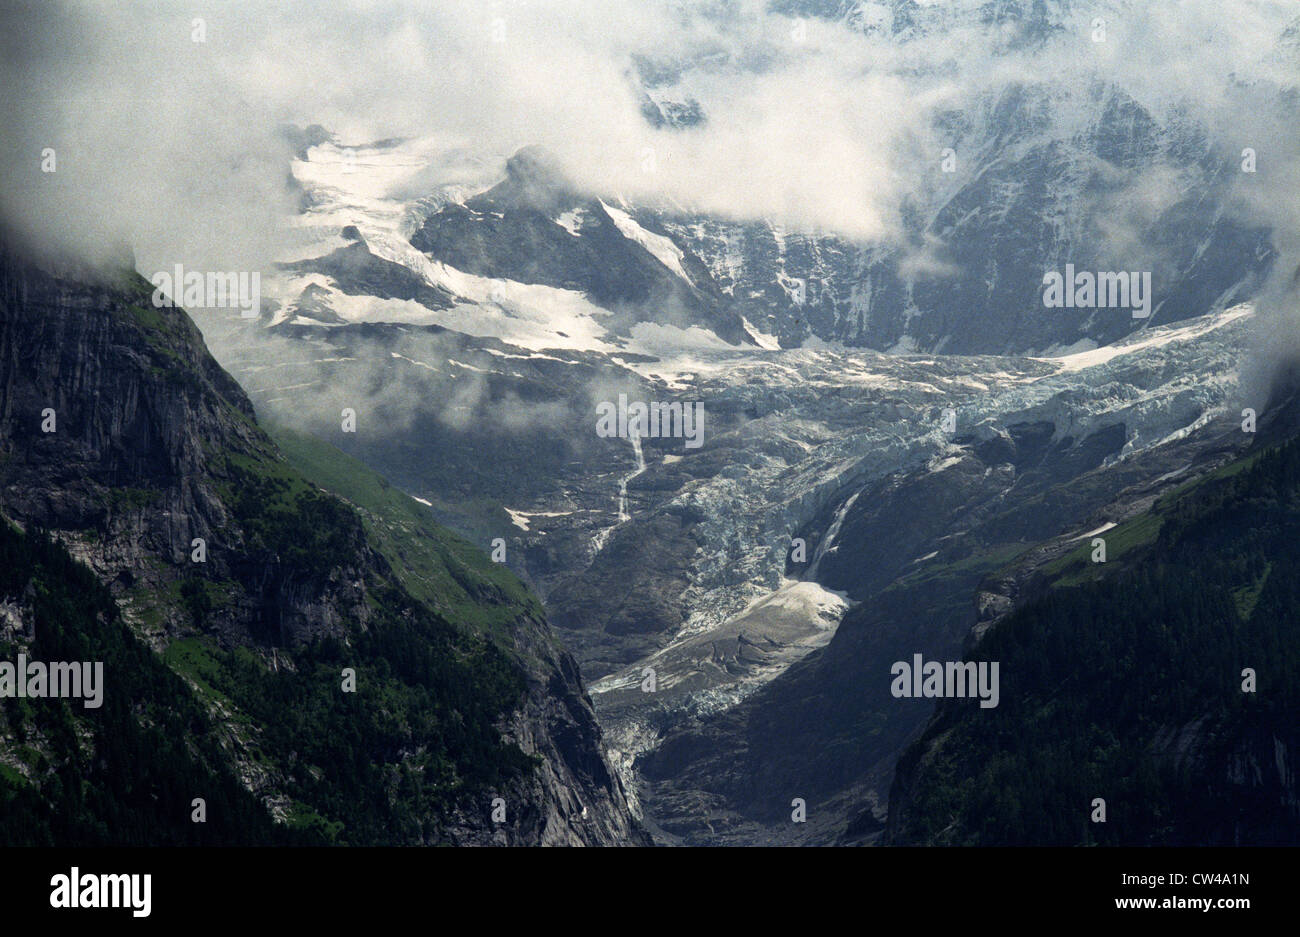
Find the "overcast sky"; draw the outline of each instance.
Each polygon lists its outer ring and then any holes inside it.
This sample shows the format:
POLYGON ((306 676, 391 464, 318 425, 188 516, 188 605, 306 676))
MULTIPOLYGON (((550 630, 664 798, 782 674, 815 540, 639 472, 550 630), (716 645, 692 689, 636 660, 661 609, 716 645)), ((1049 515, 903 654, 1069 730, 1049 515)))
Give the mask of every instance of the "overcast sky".
MULTIPOLYGON (((274 131, 283 122, 324 124, 349 145, 386 137, 434 135, 496 160, 531 142, 551 147, 583 185, 636 198, 663 197, 736 218, 763 217, 867 240, 896 236, 902 202, 944 184, 935 172, 945 140, 933 120, 944 109, 972 113, 999 88, 1014 80, 1049 84, 1062 96, 1051 116, 1067 128, 1084 113, 1076 107, 1093 78, 1115 83, 1159 114, 1177 112, 1202 124, 1227 147, 1256 147, 1265 192, 1295 179, 1295 127, 1277 125, 1277 109, 1256 105, 1297 80, 1297 40, 1279 50, 1278 39, 1298 18, 1294 2, 1206 0, 1065 3, 1064 27, 1047 42, 1017 49, 1015 25, 983 26, 968 14, 976 0, 925 3, 937 26, 929 36, 899 43, 887 34, 888 5, 863 3, 851 23, 771 13, 765 3, 628 0, 464 3, 383 1, 64 3, 5 3, 0 25, 6 93, 4 214, 35 236, 60 238, 88 251, 128 241, 143 265, 177 259, 208 269, 255 269, 275 254, 274 238, 293 202, 284 185, 288 155, 274 131), (686 132, 653 129, 640 115, 633 57, 683 68, 678 94, 694 96, 708 117, 704 127, 686 132), (57 173, 41 173, 41 152, 49 146, 57 153, 57 173), (1097 18, 1104 19, 1105 41, 1094 41, 1097 18)), ((1155 206, 1178 195, 1176 182, 1155 176, 1134 182, 1155 206)), ((1285 225, 1291 201, 1265 197, 1250 210, 1285 225)))

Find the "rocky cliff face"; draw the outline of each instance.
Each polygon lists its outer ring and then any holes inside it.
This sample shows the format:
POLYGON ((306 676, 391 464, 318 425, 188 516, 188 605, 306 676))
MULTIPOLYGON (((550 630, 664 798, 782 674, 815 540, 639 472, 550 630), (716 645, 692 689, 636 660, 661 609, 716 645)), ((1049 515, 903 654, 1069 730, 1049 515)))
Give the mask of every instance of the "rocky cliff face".
POLYGON ((908 215, 906 243, 900 247, 861 244, 840 238, 788 232, 775 225, 734 223, 705 216, 664 216, 658 222, 701 260, 747 322, 791 348, 811 337, 889 351, 958 354, 1043 354, 1072 346, 1106 344, 1150 323, 1168 324, 1249 298, 1263 281, 1274 258, 1269 231, 1232 221, 1226 211, 1241 180, 1234 154, 1215 150, 1205 142, 1203 129, 1155 114, 1116 88, 1100 84, 1068 91, 1035 84, 1012 84, 945 122, 946 140, 963 159, 924 204, 908 215), (1094 310, 1078 315, 1043 308, 1043 276, 1070 263, 1078 270, 1146 270, 1156 292, 1146 319, 1094 310), (1179 177, 1188 196, 1141 227, 1140 243, 1161 246, 1141 257, 1116 253, 1105 225, 1125 204, 1137 180, 1162 171, 1179 177))
POLYGON ((381 796, 370 835, 358 832, 339 841, 613 844, 645 841, 601 749, 600 735, 574 661, 553 642, 537 607, 516 597, 521 589, 503 569, 478 573, 469 590, 503 624, 492 641, 476 630, 474 605, 452 609, 415 601, 374 543, 361 511, 306 481, 258 425, 251 402, 209 354, 198 331, 181 308, 155 308, 149 286, 137 275, 31 264, 10 251, 0 253, 0 511, 24 529, 44 528, 107 584, 137 633, 197 687, 203 687, 212 717, 224 723, 235 772, 281 820, 310 812, 331 820, 324 800, 313 804, 311 786, 338 766, 318 763, 306 772, 296 763, 312 744, 293 733, 312 734, 312 725, 260 724, 254 716, 266 687, 296 679, 303 693, 322 693, 316 684, 302 685, 312 667, 340 643, 365 659, 356 669, 383 689, 376 706, 394 705, 391 694, 413 693, 393 752, 366 751, 374 778, 450 765, 458 781, 431 785, 424 801, 414 800, 414 820, 386 832, 381 796), (434 694, 429 705, 468 726, 487 730, 478 743, 460 740, 419 707, 434 694), (401 672, 410 654, 427 655, 428 671, 401 672), (500 795, 506 806, 506 822, 492 822, 490 800, 500 795), (237 678, 236 660, 256 660, 256 673, 237 678), (399 653, 400 642, 419 634, 427 643, 399 653), (461 781, 485 768, 481 784, 461 781), (419 803, 439 805, 420 816, 419 803))
MULTIPOLYGON (((287 646, 317 635, 341 633, 344 619, 369 624, 361 578, 375 560, 357 523, 344 520, 331 532, 334 568, 323 567, 304 556, 284 556, 253 537, 254 497, 238 488, 258 464, 278 458, 241 390, 207 353, 199 332, 181 309, 153 307, 150 288, 132 274, 114 284, 87 270, 49 275, 7 254, 1 270, 4 308, 0 339, 4 363, 4 508, 16 522, 40 526, 75 544, 74 551, 123 597, 138 596, 143 604, 182 575, 200 538, 207 555, 202 567, 210 578, 239 583, 232 601, 215 608, 207 621, 227 641, 269 640, 287 646)), ((159 647, 177 622, 166 608, 148 634, 159 647)))

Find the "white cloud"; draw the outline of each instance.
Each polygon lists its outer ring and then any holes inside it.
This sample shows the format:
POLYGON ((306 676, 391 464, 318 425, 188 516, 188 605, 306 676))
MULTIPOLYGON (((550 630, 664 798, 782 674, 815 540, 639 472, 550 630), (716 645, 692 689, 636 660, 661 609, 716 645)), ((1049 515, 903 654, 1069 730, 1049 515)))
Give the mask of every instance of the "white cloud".
MULTIPOLYGON (((974 0, 928 5, 920 12, 942 28, 900 44, 879 29, 865 34, 839 22, 783 16, 752 0, 737 3, 562 0, 404 3, 388 0, 165 3, 20 4, 4 13, 6 87, 15 89, 2 152, 5 168, 4 215, 87 246, 129 239, 144 269, 180 262, 195 268, 243 269, 263 264, 275 251, 276 221, 292 204, 284 189, 286 152, 273 135, 278 122, 325 123, 346 143, 434 133, 479 157, 502 158, 524 144, 541 143, 556 151, 578 180, 603 194, 668 199, 727 216, 773 218, 792 228, 817 228, 857 238, 888 238, 898 232, 900 208, 945 184, 935 170, 945 140, 934 129, 934 114, 946 110, 969 115, 1008 81, 1044 82, 1074 92, 1051 117, 1065 126, 1088 115, 1074 108, 1092 77, 1118 83, 1156 111, 1185 114, 1230 141, 1252 118, 1242 99, 1295 79, 1295 52, 1277 54, 1276 39, 1294 14, 1286 3, 1189 0, 1176 6, 1117 1, 1078 5, 1047 43, 1015 49, 1016 24, 981 25, 974 0), (678 92, 702 103, 708 123, 696 131, 656 130, 642 119, 631 75, 634 55, 681 67, 678 92), (55 146, 60 164, 54 177, 39 173, 39 152, 55 146), (1106 42, 1091 41, 1092 20, 1107 19, 1106 42), (205 20, 206 43, 190 41, 195 17, 205 20)), ((1271 146, 1295 148, 1263 125, 1245 135, 1271 146)), ((1174 197, 1152 182, 1142 192, 1174 197)))

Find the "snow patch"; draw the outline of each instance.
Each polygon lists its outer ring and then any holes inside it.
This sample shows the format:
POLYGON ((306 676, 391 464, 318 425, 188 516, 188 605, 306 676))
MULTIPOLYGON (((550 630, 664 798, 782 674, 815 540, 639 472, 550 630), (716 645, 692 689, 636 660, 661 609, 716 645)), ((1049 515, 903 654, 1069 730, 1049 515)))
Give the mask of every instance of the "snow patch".
POLYGON ((957 456, 932 459, 927 465, 928 473, 933 474, 940 473, 951 467, 956 465, 962 461, 961 457, 957 456))
POLYGON ((646 230, 629 215, 600 201, 602 207, 614 222, 622 235, 641 246, 666 267, 691 285, 691 281, 682 265, 684 252, 666 236, 655 234, 646 230))
POLYGON ((1073 353, 1059 357, 1042 357, 1031 359, 1049 362, 1058 365, 1062 371, 1076 371, 1104 364, 1118 357, 1165 346, 1171 343, 1195 339, 1254 313, 1254 307, 1250 304, 1241 304, 1214 315, 1204 316, 1187 325, 1157 327, 1137 333, 1143 338, 1130 337, 1119 342, 1091 350, 1073 353))
POLYGON ((1072 538, 1066 542, 1073 542, 1092 537, 1105 532, 1117 526, 1115 522, 1108 522, 1092 530, 1072 538))
POLYGON ((564 212, 555 219, 556 224, 563 228, 574 237, 580 237, 582 225, 587 216, 586 210, 582 208, 576 208, 564 212))
POLYGON ((774 336, 763 333, 751 324, 744 316, 741 317, 742 325, 747 335, 761 348, 765 350, 780 350, 781 346, 779 340, 774 336))

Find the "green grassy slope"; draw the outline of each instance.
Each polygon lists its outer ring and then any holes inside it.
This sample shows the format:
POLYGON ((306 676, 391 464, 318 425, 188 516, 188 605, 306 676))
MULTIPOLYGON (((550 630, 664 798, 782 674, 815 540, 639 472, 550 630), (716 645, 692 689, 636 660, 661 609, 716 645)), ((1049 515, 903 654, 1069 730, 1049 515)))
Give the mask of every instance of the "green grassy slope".
POLYGON ((411 595, 448 617, 454 623, 504 640, 509 625, 523 615, 543 616, 541 604, 505 565, 492 562, 483 550, 434 521, 428 508, 394 487, 363 464, 316 437, 272 424, 268 430, 291 464, 314 483, 351 503, 358 510, 375 546, 389 562, 402 585, 411 595))

